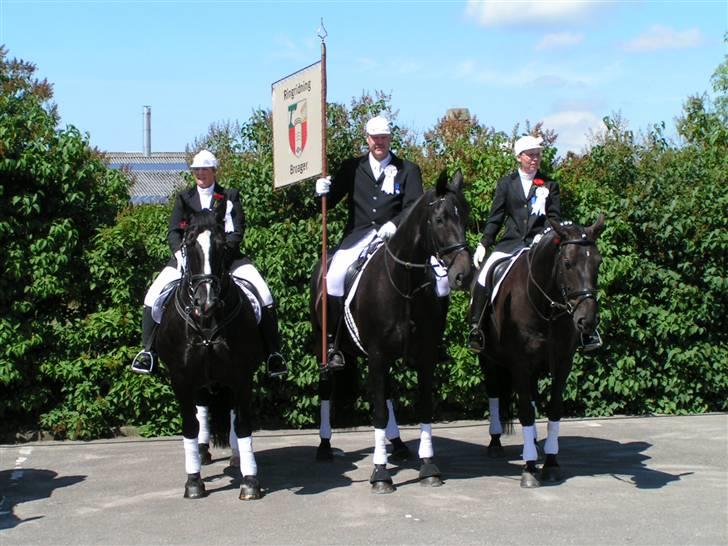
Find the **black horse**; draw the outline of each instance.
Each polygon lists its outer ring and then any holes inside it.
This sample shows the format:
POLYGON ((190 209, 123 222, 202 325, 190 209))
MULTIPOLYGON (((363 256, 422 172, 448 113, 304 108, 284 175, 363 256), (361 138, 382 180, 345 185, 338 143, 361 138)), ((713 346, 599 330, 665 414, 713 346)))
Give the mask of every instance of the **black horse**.
POLYGON ((200 453, 197 439, 199 424, 196 415, 196 402, 203 400, 210 406, 212 440, 218 445, 227 446, 231 423, 238 438, 242 484, 239 499, 246 500, 261 498, 261 489, 256 477, 257 469, 252 447, 252 427, 251 404, 254 371, 263 360, 263 350, 253 306, 234 282, 225 267, 225 234, 223 228, 225 202, 216 206, 216 212, 204 210, 194 215, 184 234, 182 251, 186 258, 186 266, 181 282, 170 299, 159 327, 157 342, 159 356, 168 368, 172 387, 180 406, 182 416, 187 480, 184 494, 185 498, 199 498, 207 495, 200 474, 200 453))
POLYGON ((596 242, 604 227, 604 219, 602 214, 593 225, 585 228, 570 222, 551 222, 538 242, 517 257, 496 294, 487 319, 485 350, 480 355, 480 363, 485 375, 491 410, 489 454, 496 455, 503 451, 500 441, 502 411, 504 424, 509 421, 512 392, 517 394, 518 418, 523 430, 523 458, 525 465, 521 479, 521 487, 539 487, 542 481, 560 481, 559 465, 557 461, 559 425, 563 412, 563 392, 581 336, 595 332, 598 320, 597 283, 598 270, 602 260, 596 242), (545 374, 550 374, 551 384, 547 409, 548 425, 544 450, 546 457, 539 478, 535 423, 535 408, 538 379, 545 374))
MULTIPOLYGON (((435 257, 447 274, 450 286, 456 289, 466 289, 471 273, 470 257, 465 239, 469 208, 462 192, 463 177, 459 171, 449 184, 446 172, 440 176, 435 188, 427 191, 414 203, 390 240, 379 248, 366 263, 354 295, 349 297, 346 321, 356 326, 358 340, 353 339, 346 326, 341 325, 340 346, 348 366, 362 355, 367 357, 369 393, 371 397, 375 437, 374 470, 370 479, 373 491, 387 493, 395 490, 386 464, 385 428, 388 422, 388 408, 387 403, 390 368, 396 359, 404 356, 405 364, 415 369, 418 377, 417 414, 421 424, 419 455, 421 461, 420 478, 424 484, 441 485, 440 471, 433 462, 431 424, 433 411, 432 394, 433 373, 438 345, 444 330, 444 322, 434 285, 435 278, 431 257, 435 257)), ((320 267, 316 267, 312 280, 311 311, 315 334, 320 338, 320 267)), ((338 375, 348 373, 344 370, 325 374, 322 378, 319 392, 322 403, 330 401, 332 385, 338 375)), ((331 449, 329 441, 322 436, 319 452, 331 449)), ((321 347, 317 347, 319 362, 321 347)))

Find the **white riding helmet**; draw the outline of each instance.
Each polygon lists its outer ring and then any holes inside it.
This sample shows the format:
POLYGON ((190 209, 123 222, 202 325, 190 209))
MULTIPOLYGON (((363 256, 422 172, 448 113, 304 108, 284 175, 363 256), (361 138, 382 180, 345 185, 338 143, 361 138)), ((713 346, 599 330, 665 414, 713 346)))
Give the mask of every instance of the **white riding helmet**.
POLYGON ((216 158, 210 151, 206 150, 202 150, 194 156, 191 168, 217 168, 218 162, 216 158))

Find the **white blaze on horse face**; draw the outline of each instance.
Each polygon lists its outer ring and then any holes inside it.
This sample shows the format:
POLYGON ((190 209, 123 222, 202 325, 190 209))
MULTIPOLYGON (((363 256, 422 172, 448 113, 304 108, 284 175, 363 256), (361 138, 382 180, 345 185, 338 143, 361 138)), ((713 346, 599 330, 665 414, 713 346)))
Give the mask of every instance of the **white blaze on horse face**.
POLYGON ((203 273, 207 275, 212 274, 210 253, 211 255, 211 233, 208 229, 198 235, 197 242, 200 246, 202 250, 203 254, 203 273))

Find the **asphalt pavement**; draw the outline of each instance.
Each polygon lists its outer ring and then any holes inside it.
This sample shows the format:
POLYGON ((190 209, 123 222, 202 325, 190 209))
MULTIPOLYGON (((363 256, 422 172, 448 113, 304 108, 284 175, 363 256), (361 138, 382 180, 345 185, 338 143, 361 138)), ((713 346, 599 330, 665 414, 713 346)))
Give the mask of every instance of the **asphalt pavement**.
MULTIPOLYGON (((145 545, 332 544, 655 545, 728 545, 728 414, 712 414, 695 416, 564 420, 561 425, 560 456, 563 481, 536 489, 521 489, 520 433, 504 437, 505 457, 496 460, 486 456, 487 422, 463 421, 433 424, 435 456, 446 483, 441 488, 423 487, 418 482, 418 460, 390 466, 397 491, 388 495, 371 494, 369 483, 373 437, 372 429, 336 430, 331 443, 337 452, 333 463, 315 463, 318 431, 277 430, 254 433, 258 475, 266 495, 258 501, 238 501, 240 473, 228 467, 229 450, 213 449, 213 463, 202 470, 209 496, 198 500, 183 499, 184 459, 181 437, 153 439, 129 438, 88 442, 37 442, 0 446, 0 545, 145 545)), ((413 452, 417 451, 418 427, 402 427, 402 437, 413 452)), ((545 422, 538 422, 539 437, 545 434, 545 422)))

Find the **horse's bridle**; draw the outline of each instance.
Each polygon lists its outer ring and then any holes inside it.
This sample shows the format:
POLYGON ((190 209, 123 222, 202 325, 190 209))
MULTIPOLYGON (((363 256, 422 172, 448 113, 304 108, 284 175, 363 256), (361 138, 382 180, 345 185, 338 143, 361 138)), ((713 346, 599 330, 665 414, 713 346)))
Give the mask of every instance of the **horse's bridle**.
MULTIPOLYGON (((544 316, 531 299, 530 291, 527 288, 527 293, 529 301, 534 309, 541 319, 549 321, 554 320, 565 314, 573 315, 578 307, 585 301, 589 299, 597 300, 597 292, 596 288, 591 288, 575 291, 568 290, 564 283, 560 283, 560 290, 564 303, 558 302, 549 297, 533 276, 532 271, 532 261, 531 251, 526 254, 528 266, 528 274, 530 283, 534 285, 545 299, 549 302, 549 306, 552 311, 552 316, 544 316), (576 303, 572 305, 571 300, 576 297, 576 303)), ((580 238, 558 242, 559 257, 563 247, 569 245, 592 246, 596 246, 596 241, 589 239, 584 232, 580 238)))
MULTIPOLYGON (((434 251, 433 255, 441 267, 445 269, 445 273, 441 275, 435 270, 435 266, 431 264, 429 260, 424 263, 414 263, 405 261, 398 258, 391 250, 386 239, 383 241, 386 253, 395 263, 407 269, 431 269, 434 275, 438 277, 443 277, 447 275, 458 254, 467 248, 467 242, 463 241, 440 248, 434 236, 430 218, 427 221, 430 241, 434 251), (454 253, 448 263, 445 258, 454 253)), ((411 299, 416 293, 430 285, 430 281, 423 283, 408 294, 401 291, 397 286, 392 277, 388 262, 385 257, 385 266, 390 283, 394 287, 398 294, 406 299, 411 299)), ((444 196, 434 201, 428 202, 428 208, 439 202, 444 201, 444 196)))
MULTIPOLYGON (((192 302, 195 293, 202 284, 210 284, 209 290, 217 293, 219 299, 223 301, 231 282, 230 275, 226 273, 223 283, 217 275, 211 274, 190 274, 189 270, 185 270, 182 280, 185 290, 180 286, 175 293, 175 308, 185 322, 201 339, 201 343, 205 348, 215 343, 214 338, 229 324, 236 318, 242 306, 242 299, 239 291, 235 291, 237 295, 232 309, 212 328, 208 329, 201 326, 193 314, 195 307, 192 302)), ((192 343, 188 339, 188 344, 192 343)))

